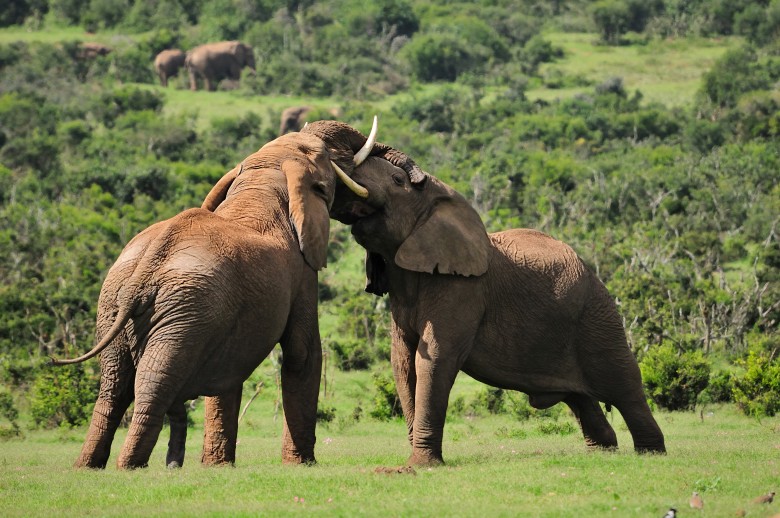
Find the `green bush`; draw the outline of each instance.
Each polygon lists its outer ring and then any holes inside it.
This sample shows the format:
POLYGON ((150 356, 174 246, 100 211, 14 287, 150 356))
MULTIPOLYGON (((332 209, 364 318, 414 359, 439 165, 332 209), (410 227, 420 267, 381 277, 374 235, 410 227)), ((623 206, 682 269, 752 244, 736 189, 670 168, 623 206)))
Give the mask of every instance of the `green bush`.
POLYGON ((21 435, 21 431, 17 421, 19 416, 19 412, 14 403, 13 395, 4 389, 0 391, 0 417, 9 423, 6 425, 0 425, 0 439, 4 439, 13 437, 17 437, 21 435))
POLYGON ((747 415, 758 417, 767 416, 773 416, 780 411, 780 361, 764 353, 751 352, 746 360, 741 362, 747 371, 743 375, 735 377, 733 381, 734 386, 733 391, 734 400, 739 408, 747 415))
POLYGON ((97 377, 86 372, 82 364, 78 364, 70 366, 51 367, 41 373, 37 378, 32 388, 30 408, 35 425, 47 428, 62 426, 79 426, 85 424, 91 416, 91 410, 96 398, 99 384, 97 377))
POLYGON ((719 371, 711 375, 708 386, 702 393, 701 399, 708 402, 715 403, 723 403, 733 401, 734 377, 729 371, 719 371))
POLYGON ((374 404, 374 408, 370 411, 370 415, 374 418, 379 420, 386 421, 396 417, 402 417, 403 413, 399 399, 395 388, 395 384, 392 376, 381 372, 375 372, 372 377, 375 391, 373 400, 374 404))
POLYGON ((659 346, 650 350, 640 364, 642 375, 648 396, 660 407, 670 410, 689 410, 695 407, 698 395, 707 387, 709 380, 710 368, 701 351, 689 351, 681 353, 670 344, 659 346))
POLYGON ((488 25, 477 18, 469 17, 460 17, 454 20, 450 19, 440 20, 433 24, 429 32, 417 34, 398 54, 409 66, 414 76, 423 81, 453 81, 466 72, 478 74, 485 70, 489 64, 503 62, 509 59, 509 53, 503 38, 488 25))
POLYGON ((347 338, 343 340, 335 340, 330 343, 330 348, 335 355, 339 369, 346 371, 357 370, 364 370, 369 368, 373 362, 372 355, 363 342, 347 338))

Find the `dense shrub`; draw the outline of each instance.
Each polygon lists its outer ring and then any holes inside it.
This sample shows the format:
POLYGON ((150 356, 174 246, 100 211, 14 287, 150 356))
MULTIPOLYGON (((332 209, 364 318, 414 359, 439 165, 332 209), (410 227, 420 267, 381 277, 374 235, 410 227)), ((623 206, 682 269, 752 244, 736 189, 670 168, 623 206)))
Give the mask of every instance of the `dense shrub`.
POLYGON ((51 367, 39 375, 32 389, 30 410, 35 424, 47 428, 65 425, 70 426, 78 426, 87 422, 91 415, 91 408, 97 396, 98 382, 95 375, 87 373, 81 363, 73 366, 51 367))
POLYGON ((594 22, 600 33, 603 41, 612 44, 619 43, 622 35, 629 31, 639 32, 643 31, 651 17, 662 10, 664 6, 663 0, 600 0, 590 5, 590 12, 594 22))
POLYGON ((710 376, 709 384, 702 394, 702 399, 714 403, 721 403, 733 401, 734 377, 729 371, 719 371, 710 376))
POLYGON ((699 394, 706 388, 709 381, 710 367, 700 351, 691 351, 680 353, 673 345, 662 345, 649 351, 640 364, 642 375, 648 396, 660 407, 670 410, 689 410, 694 408, 699 394))
POLYGON ((736 376, 733 381, 733 398, 737 405, 745 414, 757 417, 772 416, 780 412, 780 361, 764 353, 751 352, 747 358, 742 363, 747 371, 741 376, 736 376))
POLYGON ((381 372, 375 372, 372 377, 375 392, 373 398, 374 408, 369 412, 373 418, 384 421, 403 416, 401 405, 395 388, 395 384, 392 376, 381 372))
POLYGON ((351 339, 332 340, 329 345, 335 356, 339 368, 344 371, 357 370, 364 370, 369 368, 375 359, 364 343, 360 341, 351 339))
POLYGON ((769 57, 767 62, 762 62, 756 51, 749 47, 740 47, 726 52, 722 57, 718 59, 710 70, 703 75, 702 93, 716 106, 725 107, 734 107, 742 94, 755 90, 766 89, 780 77, 780 67, 775 63, 775 59, 769 57))

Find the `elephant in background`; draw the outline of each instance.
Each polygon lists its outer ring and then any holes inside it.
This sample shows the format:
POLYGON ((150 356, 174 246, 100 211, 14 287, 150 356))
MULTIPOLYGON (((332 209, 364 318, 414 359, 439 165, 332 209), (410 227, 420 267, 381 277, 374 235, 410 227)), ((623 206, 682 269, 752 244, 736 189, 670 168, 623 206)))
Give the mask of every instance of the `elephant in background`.
POLYGON ((239 80, 243 67, 249 67, 251 71, 255 72, 255 60, 252 47, 238 41, 225 41, 223 42, 211 43, 198 46, 188 51, 185 60, 185 65, 188 71, 191 91, 197 90, 197 78, 203 79, 206 89, 213 92, 221 79, 239 80))
MULTIPOLYGON (((167 463, 183 464, 186 423, 182 427, 183 401, 207 395, 203 463, 233 463, 242 383, 279 342, 283 352, 281 377, 284 415, 282 458, 285 463, 314 463, 315 426, 322 357, 317 314, 317 271, 326 265, 330 207, 333 201, 337 175, 350 182, 334 161, 351 171, 355 154, 351 148, 328 149, 322 140, 312 135, 292 133, 268 143, 222 177, 207 196, 201 208, 187 210, 170 219, 152 225, 130 241, 108 273, 98 301, 97 343, 90 352, 71 360, 53 360, 54 364, 78 363, 101 353, 101 385, 89 431, 75 467, 105 468, 115 432, 130 403, 135 400, 132 422, 116 465, 120 468, 146 467, 167 413, 177 420, 172 424, 167 463)), ((368 151, 357 153, 363 160, 368 151)))
POLYGON ((100 43, 94 42, 84 42, 78 47, 77 58, 83 60, 92 60, 100 56, 105 56, 111 53, 113 49, 110 47, 100 43))
POLYGON ((306 121, 307 114, 312 110, 312 106, 299 106, 297 107, 287 107, 282 113, 280 119, 280 125, 279 134, 280 136, 290 132, 300 131, 306 121))
POLYGON ((286 108, 282 113, 280 119, 280 125, 279 134, 280 136, 289 132, 300 131, 312 116, 317 117, 318 115, 324 118, 332 117, 337 119, 343 116, 342 110, 337 107, 330 108, 326 110, 322 110, 316 109, 310 106, 296 106, 286 108))
POLYGON ((168 78, 175 76, 184 65, 186 54, 181 49, 167 49, 162 51, 155 57, 154 64, 154 68, 160 80, 161 85, 165 88, 168 84, 168 78))
POLYGON ((442 439, 449 393, 459 369, 485 384, 527 393, 532 406, 543 409, 562 401, 572 408, 588 445, 614 449, 618 441, 598 402, 614 405, 622 413, 638 452, 665 452, 664 437, 648 407, 637 362, 628 346, 620 315, 604 285, 569 246, 535 230, 518 229, 488 234, 478 214, 461 195, 441 181, 423 172, 412 160, 398 151, 393 160, 376 162, 372 156, 351 174, 353 180, 368 191, 366 199, 338 191, 330 215, 349 226, 358 243, 367 250, 367 291, 380 296, 388 292, 392 318, 392 366, 412 448, 410 465, 442 464, 442 439))

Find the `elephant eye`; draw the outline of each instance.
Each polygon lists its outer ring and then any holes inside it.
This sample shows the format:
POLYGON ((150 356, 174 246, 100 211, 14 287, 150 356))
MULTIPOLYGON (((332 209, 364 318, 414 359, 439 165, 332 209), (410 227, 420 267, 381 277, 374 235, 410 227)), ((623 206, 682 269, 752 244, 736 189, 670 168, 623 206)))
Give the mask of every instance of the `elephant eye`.
POLYGON ((403 175, 398 173, 392 174, 392 178, 395 184, 399 185, 404 185, 405 181, 403 175))
POLYGON ((327 190, 325 184, 322 182, 317 182, 313 184, 312 188, 316 194, 326 199, 327 199, 327 190))

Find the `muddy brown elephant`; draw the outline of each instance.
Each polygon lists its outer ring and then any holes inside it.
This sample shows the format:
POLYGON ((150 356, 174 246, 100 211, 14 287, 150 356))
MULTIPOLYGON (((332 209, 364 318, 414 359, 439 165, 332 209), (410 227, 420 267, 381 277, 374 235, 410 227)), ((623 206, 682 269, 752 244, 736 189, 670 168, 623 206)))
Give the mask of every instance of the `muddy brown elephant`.
POLYGON ((290 132, 299 131, 305 124, 307 114, 312 111, 312 106, 297 106, 285 108, 280 117, 280 124, 279 135, 283 135, 290 132))
POLYGON ((99 297, 95 348, 76 359, 52 361, 56 364, 80 363, 101 353, 101 386, 86 440, 76 467, 105 468, 116 428, 130 403, 135 400, 132 422, 117 462, 119 468, 145 467, 161 430, 165 413, 180 418, 172 429, 167 462, 183 463, 185 428, 180 426, 184 401, 203 395, 207 397, 203 463, 208 464, 234 462, 237 422, 242 383, 279 342, 284 353, 281 372, 284 419, 282 458, 285 463, 314 463, 315 423, 321 364, 321 350, 317 312, 317 271, 326 264, 329 222, 328 209, 332 205, 337 175, 349 183, 349 179, 336 163, 350 171, 368 152, 345 147, 329 150, 320 138, 295 132, 270 142, 220 179, 198 209, 191 209, 146 229, 130 241, 108 273, 99 297))
POLYGON ((185 65, 188 71, 191 91, 197 90, 197 79, 202 79, 207 90, 214 91, 220 80, 224 79, 239 80, 242 68, 247 67, 255 73, 255 60, 252 47, 238 41, 225 41, 200 45, 188 51, 185 60, 185 65))
POLYGON ((392 318, 391 360, 397 389, 407 424, 412 451, 408 462, 413 465, 442 464, 442 439, 449 394, 459 370, 486 384, 527 393, 534 408, 545 408, 564 401, 576 415, 588 446, 616 448, 617 438, 598 402, 614 406, 622 413, 638 452, 665 452, 664 438, 647 404, 637 363, 627 343, 621 318, 605 286, 568 245, 528 228, 488 234, 478 214, 461 195, 439 180, 423 172, 412 160, 398 151, 391 163, 370 158, 350 176, 369 192, 366 199, 338 191, 330 216, 350 225, 357 242, 367 250, 367 291, 380 296, 388 292, 392 318))
POLYGON ((167 49, 162 51, 155 57, 154 64, 154 69, 160 80, 161 85, 165 88, 168 84, 168 78, 175 76, 184 65, 186 54, 181 49, 167 49))
POLYGON ((282 113, 280 117, 280 123, 279 134, 280 136, 289 132, 299 131, 306 125, 308 120, 319 117, 326 119, 338 119, 343 117, 343 110, 339 107, 332 107, 325 110, 315 109, 310 106, 296 106, 286 108, 282 113))
POLYGON ((112 48, 103 44, 95 42, 82 42, 78 49, 77 57, 82 60, 91 60, 95 59, 99 56, 106 56, 112 52, 112 48))

